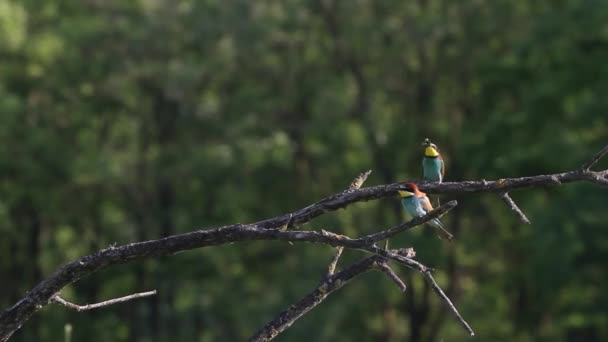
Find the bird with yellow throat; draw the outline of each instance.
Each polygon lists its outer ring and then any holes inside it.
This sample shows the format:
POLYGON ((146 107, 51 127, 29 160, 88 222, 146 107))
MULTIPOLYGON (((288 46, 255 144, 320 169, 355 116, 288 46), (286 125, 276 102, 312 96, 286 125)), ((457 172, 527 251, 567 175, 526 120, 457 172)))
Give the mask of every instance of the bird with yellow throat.
POLYGON ((423 172, 423 179, 427 181, 437 182, 441 183, 444 177, 445 173, 445 164, 443 158, 439 152, 439 148, 427 138, 426 138, 422 144, 424 148, 424 154, 422 162, 423 172))

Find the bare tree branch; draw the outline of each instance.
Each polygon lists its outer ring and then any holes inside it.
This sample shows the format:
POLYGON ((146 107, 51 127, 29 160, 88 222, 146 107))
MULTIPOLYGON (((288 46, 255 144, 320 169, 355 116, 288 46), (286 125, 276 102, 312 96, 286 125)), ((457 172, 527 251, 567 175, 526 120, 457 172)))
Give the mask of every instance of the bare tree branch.
POLYGON ((509 195, 508 192, 504 192, 499 194, 499 195, 504 202, 508 205, 510 209, 514 211, 521 221, 526 224, 531 224, 531 223, 527 217, 523 212, 512 199, 509 195))
POLYGON ((278 316, 268 323, 248 340, 252 342, 269 341, 289 327, 298 319, 321 303, 328 295, 342 287, 356 277, 371 270, 376 266, 376 262, 380 261, 384 258, 377 256, 373 256, 362 260, 354 264, 340 272, 327 278, 312 291, 297 302, 281 312, 278 316))
MULTIPOLYGON (((360 188, 367 179, 372 172, 372 170, 369 170, 356 177, 346 190, 343 192, 348 192, 360 189, 360 188)), ((284 230, 291 228, 294 224, 294 220, 295 218, 294 213, 290 213, 286 222, 282 227, 279 227, 279 229, 284 230)), ((315 205, 311 205, 299 211, 313 207, 315 205)))
POLYGON ((608 170, 603 170, 605 171, 591 172, 587 172, 585 173, 591 182, 601 185, 606 186, 608 186, 608 170))
POLYGON ((360 188, 372 172, 372 170, 369 170, 361 174, 356 178, 355 178, 351 184, 348 189, 348 191, 356 190, 360 188))
MULTIPOLYGON (((325 278, 314 290, 294 304, 283 311, 275 318, 268 323, 253 336, 248 340, 252 342, 269 341, 286 329, 292 325, 295 321, 308 312, 313 309, 329 296, 332 292, 336 291, 356 277, 371 270, 378 270, 382 271, 387 267, 401 284, 403 292, 405 289, 405 285, 386 264, 386 259, 379 256, 372 256, 358 262, 338 273, 325 278)), ((402 250, 392 250, 387 252, 395 255, 404 253, 402 250)), ((409 248, 407 256, 414 256, 413 249, 409 248)))
MULTIPOLYGON (((547 175, 542 175, 514 178, 505 178, 494 181, 469 181, 453 182, 431 183, 428 182, 419 184, 420 190, 429 193, 451 193, 455 194, 460 193, 493 192, 500 192, 509 191, 517 189, 530 188, 542 186, 557 186, 562 184, 580 181, 586 181, 600 185, 607 185, 606 171, 587 171, 575 170, 572 171, 547 175)), ((372 188, 366 188, 360 190, 370 189, 372 188)))
POLYGON ((293 224, 293 218, 294 218, 293 214, 289 214, 289 217, 287 221, 284 226, 277 228, 280 230, 284 230, 282 231, 289 229, 293 224))
POLYGON ((406 291, 407 287, 405 284, 392 269, 388 265, 385 261, 378 263, 378 266, 382 272, 384 272, 387 276, 390 279, 404 292, 406 291))
MULTIPOLYGON (((421 270, 426 268, 412 259, 384 250, 373 245, 379 238, 375 234, 355 239, 325 231, 282 231, 280 223, 277 229, 260 228, 258 224, 236 224, 230 226, 170 236, 161 239, 138 242, 116 247, 112 246, 64 265, 30 291, 26 296, 11 307, 0 313, 0 341, 5 341, 35 312, 49 303, 54 296, 64 287, 84 277, 110 266, 134 261, 143 258, 170 255, 181 251, 242 241, 259 240, 278 240, 290 242, 311 242, 362 250, 372 253, 381 255, 411 268, 421 270)), ((444 206, 437 208, 426 215, 415 219, 392 228, 385 235, 389 237, 432 219, 452 208, 449 203, 444 206)))
MULTIPOLYGON (((385 273, 405 292, 406 286, 386 263, 387 259, 379 256, 373 256, 362 260, 354 264, 342 271, 334 275, 327 277, 312 291, 293 305, 284 310, 248 340, 252 342, 269 341, 289 327, 298 319, 321 303, 333 292, 337 290, 349 282, 356 277, 371 270, 378 270, 385 273)), ((386 252, 393 255, 400 255, 409 258, 416 256, 413 248, 402 248, 404 249, 387 250, 386 252)), ((422 265, 426 273, 430 270, 422 265)), ((448 300, 447 304, 453 306, 448 300)))
POLYGON ((58 303, 67 307, 75 310, 79 312, 86 311, 103 307, 132 300, 134 299, 151 296, 156 294, 158 292, 155 290, 151 290, 153 291, 142 292, 101 302, 93 304, 82 305, 78 305, 65 300, 58 295, 56 295, 51 301, 58 303))
POLYGON ((343 251, 344 247, 341 246, 336 248, 336 253, 329 263, 328 268, 326 275, 326 277, 328 277, 334 274, 338 261, 343 251))
POLYGON ((469 334, 471 336, 475 336, 474 332, 469 325, 463 318, 447 296, 443 291, 438 285, 434 279, 432 275, 430 270, 423 272, 423 273, 429 284, 433 290, 446 304, 450 310, 469 334))
MULTIPOLYGON (((63 287, 109 266, 130 262, 144 258, 170 255, 181 251, 242 241, 259 240, 278 240, 290 242, 310 242, 363 250, 394 261, 422 272, 429 281, 434 283, 427 267, 406 256, 375 246, 375 242, 388 238, 440 215, 453 207, 457 203, 443 205, 421 218, 416 219, 375 234, 360 238, 351 238, 327 232, 309 231, 281 231, 282 226, 302 225, 323 214, 343 208, 357 202, 373 200, 395 196, 398 190, 403 189, 403 183, 388 184, 344 191, 325 198, 311 205, 288 214, 250 224, 235 224, 218 228, 194 231, 189 233, 169 236, 161 239, 133 243, 121 246, 107 248, 63 265, 29 292, 20 300, 11 307, 0 312, 0 341, 5 341, 30 318, 32 314, 49 303, 63 287)), ((419 186, 421 190, 430 193, 460 193, 489 192, 502 193, 517 189, 530 188, 541 186, 554 186, 572 182, 585 181, 608 187, 608 170, 594 171, 588 170, 608 153, 608 145, 579 169, 561 173, 515 178, 507 178, 494 181, 468 181, 435 183, 421 182, 419 186)), ((433 288, 444 300, 460 320, 461 318, 449 300, 436 284, 433 288)), ((470 330, 466 322, 461 320, 466 329, 470 330)))
POLYGON ((608 145, 605 146, 605 147, 593 156, 590 160, 586 162, 581 166, 580 170, 585 171, 589 171, 592 166, 593 166, 600 160, 608 153, 608 145))

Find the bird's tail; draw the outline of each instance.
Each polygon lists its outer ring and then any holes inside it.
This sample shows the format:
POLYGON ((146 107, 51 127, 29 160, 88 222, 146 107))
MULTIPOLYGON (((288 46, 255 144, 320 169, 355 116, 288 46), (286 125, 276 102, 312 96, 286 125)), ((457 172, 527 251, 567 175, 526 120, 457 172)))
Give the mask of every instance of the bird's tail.
POLYGON ((450 241, 453 239, 453 235, 449 232, 447 231, 443 225, 439 220, 435 218, 428 222, 432 225, 432 226, 436 228, 437 235, 442 239, 446 239, 450 241))

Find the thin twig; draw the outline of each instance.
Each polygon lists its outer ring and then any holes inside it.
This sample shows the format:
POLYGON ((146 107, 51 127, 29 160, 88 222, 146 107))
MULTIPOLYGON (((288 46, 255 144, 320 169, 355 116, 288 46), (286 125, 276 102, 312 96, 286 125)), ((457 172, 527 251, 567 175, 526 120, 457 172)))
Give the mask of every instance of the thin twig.
POLYGON ((509 195, 508 192, 504 192, 499 194, 500 198, 508 205, 510 209, 514 211, 521 221, 526 224, 530 224, 531 223, 527 217, 523 212, 512 199, 509 195))
POLYGON ((372 170, 369 170, 363 173, 362 173, 357 177, 352 182, 347 190, 348 191, 356 190, 360 188, 372 172, 372 170))
POLYGON ((79 312, 91 310, 99 308, 140 298, 154 295, 158 292, 155 290, 150 291, 137 293, 130 295, 105 301, 93 304, 82 305, 75 304, 65 300, 58 295, 55 296, 52 301, 58 303, 67 307, 75 310, 79 312))
POLYGON ((287 221, 283 226, 278 229, 282 230, 286 230, 290 228, 292 226, 294 217, 293 213, 289 214, 289 217, 287 221))
POLYGON ((379 269, 389 277, 401 290, 401 291, 405 292, 407 288, 406 285, 390 267, 385 261, 383 261, 379 263, 378 264, 379 269))
POLYGON ((430 269, 422 273, 426 279, 431 287, 439 296, 444 302, 459 321, 461 324, 469 334, 470 336, 474 336, 475 334, 473 330, 460 314, 456 308, 447 296, 439 286, 434 279, 432 275, 430 269))
POLYGON ((343 251, 344 247, 340 246, 336 248, 336 252, 330 262, 326 273, 326 277, 333 275, 335 271, 338 261, 343 251))
POLYGON ((608 153, 608 146, 607 144, 604 148, 594 155, 590 160, 586 162, 581 166, 580 170, 585 171, 589 171, 592 166, 593 166, 603 157, 608 153))

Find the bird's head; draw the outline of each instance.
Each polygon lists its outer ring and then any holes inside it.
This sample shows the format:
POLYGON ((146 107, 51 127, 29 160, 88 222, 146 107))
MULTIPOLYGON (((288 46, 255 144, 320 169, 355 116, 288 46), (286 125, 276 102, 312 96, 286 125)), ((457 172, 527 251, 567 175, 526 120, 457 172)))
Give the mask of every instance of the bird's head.
POLYGON ((412 182, 409 182, 404 185, 404 190, 399 190, 398 192, 400 196, 400 197, 405 198, 413 196, 418 194, 419 190, 416 184, 412 182))
POLYGON ((424 155, 427 157, 437 157, 439 154, 437 146, 431 142, 427 137, 423 142, 421 146, 425 147, 424 151, 424 155))

